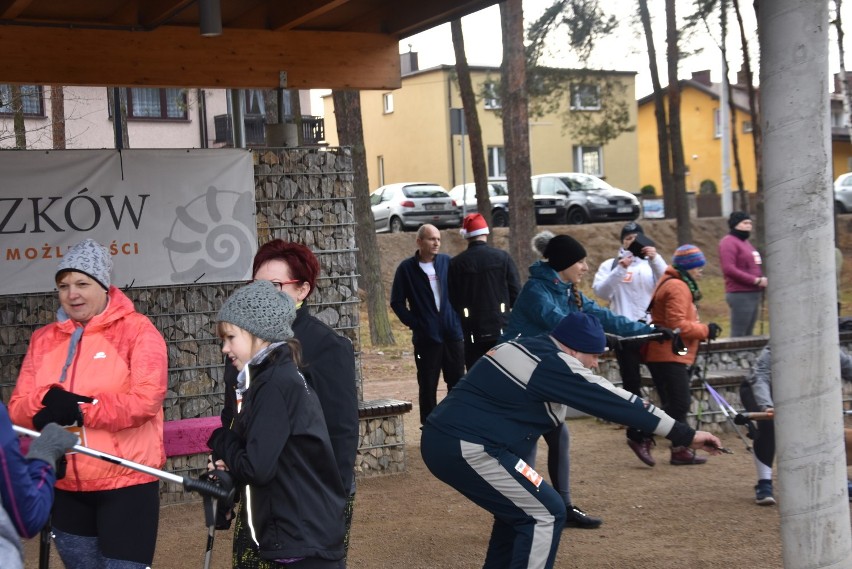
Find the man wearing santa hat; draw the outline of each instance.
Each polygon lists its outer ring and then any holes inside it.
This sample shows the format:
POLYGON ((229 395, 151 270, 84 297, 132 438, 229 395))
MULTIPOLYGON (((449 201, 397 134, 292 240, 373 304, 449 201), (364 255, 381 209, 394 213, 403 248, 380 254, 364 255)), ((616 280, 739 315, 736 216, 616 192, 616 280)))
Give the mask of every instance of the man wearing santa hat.
POLYGON ((465 365, 467 370, 483 355, 497 343, 505 328, 510 310, 520 292, 520 279, 514 262, 507 252, 487 244, 488 227, 482 215, 477 212, 465 216, 461 232, 468 242, 468 248, 450 261, 448 276, 448 288, 450 301, 460 317, 464 334, 465 365))

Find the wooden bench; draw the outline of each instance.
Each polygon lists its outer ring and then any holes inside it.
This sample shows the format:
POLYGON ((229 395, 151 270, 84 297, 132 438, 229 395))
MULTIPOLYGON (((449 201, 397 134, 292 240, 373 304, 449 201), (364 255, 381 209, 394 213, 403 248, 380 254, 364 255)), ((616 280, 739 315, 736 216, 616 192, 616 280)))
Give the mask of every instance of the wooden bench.
POLYGON ((412 411, 412 402, 390 399, 378 399, 376 400, 365 400, 359 401, 359 418, 364 419, 364 418, 379 417, 393 415, 401 415, 412 411))
MULTIPOLYGON (((203 417, 168 421, 164 422, 164 446, 167 457, 184 456, 209 452, 207 441, 214 430, 222 425, 220 417, 203 417)), ((358 408, 359 420, 404 415, 412 410, 412 402, 390 399, 378 399, 374 400, 359 401, 358 408)))

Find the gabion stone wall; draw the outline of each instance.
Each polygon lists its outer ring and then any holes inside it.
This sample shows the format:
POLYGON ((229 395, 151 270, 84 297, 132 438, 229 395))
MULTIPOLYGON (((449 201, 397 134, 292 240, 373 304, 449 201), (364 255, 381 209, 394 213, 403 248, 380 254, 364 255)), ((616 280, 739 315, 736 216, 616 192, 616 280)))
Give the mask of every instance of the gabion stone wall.
MULTIPOLYGON (((737 410, 744 410, 739 393, 740 382, 749 374, 754 363, 769 339, 765 336, 739 339, 722 339, 711 343, 711 348, 708 355, 706 345, 702 343, 696 362, 699 369, 703 370, 706 362, 707 381, 726 401, 737 410), (714 379, 714 371, 718 377, 714 379)), ((716 434, 732 432, 732 428, 701 381, 702 377, 695 377, 691 387, 692 400, 686 421, 693 427, 698 426, 702 429, 716 434)), ((599 373, 617 386, 621 386, 618 364, 614 357, 601 358, 599 373)), ((842 382, 842 396, 845 409, 852 409, 852 382, 842 382)), ((852 354, 852 332, 841 332, 839 339, 840 350, 852 354)), ((643 396, 658 405, 659 399, 652 384, 646 385, 643 378, 643 396)), ((643 377, 651 377, 643 365, 643 377)))
MULTIPOLYGON (((322 271, 317 288, 308 300, 314 314, 354 342, 358 353, 359 300, 357 295, 351 155, 348 149, 338 148, 285 149, 254 150, 258 235, 259 245, 275 238, 302 242, 312 249, 319 259, 322 271)), ((218 415, 223 405, 223 360, 214 325, 215 316, 224 300, 240 283, 230 283, 132 288, 126 291, 138 310, 149 317, 166 339, 169 357, 169 387, 164 407, 167 420, 218 415)), ((30 336, 35 329, 54 321, 59 306, 55 293, 0 296, 0 397, 7 404, 17 378, 30 336)), ((358 393, 362 393, 359 374, 358 393)))
POLYGON ((360 420, 359 441, 359 451, 355 466, 356 475, 364 477, 404 472, 406 467, 404 424, 403 415, 396 414, 387 416, 364 419, 360 420))

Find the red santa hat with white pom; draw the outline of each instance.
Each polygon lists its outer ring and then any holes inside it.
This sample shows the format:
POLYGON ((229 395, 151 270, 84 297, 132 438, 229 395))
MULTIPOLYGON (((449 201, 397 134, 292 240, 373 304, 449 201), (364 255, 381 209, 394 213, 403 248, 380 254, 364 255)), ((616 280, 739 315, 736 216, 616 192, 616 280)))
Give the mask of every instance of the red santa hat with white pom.
POLYGON ((468 238, 489 234, 490 232, 485 220, 481 214, 477 213, 473 213, 466 216, 464 219, 462 228, 460 232, 463 237, 468 238))

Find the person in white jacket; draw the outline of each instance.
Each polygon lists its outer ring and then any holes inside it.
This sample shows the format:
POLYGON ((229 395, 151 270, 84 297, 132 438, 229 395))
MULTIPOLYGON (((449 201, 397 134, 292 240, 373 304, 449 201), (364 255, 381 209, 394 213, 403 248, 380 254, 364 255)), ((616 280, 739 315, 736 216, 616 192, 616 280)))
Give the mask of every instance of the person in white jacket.
MULTIPOLYGON (((630 319, 650 322, 648 307, 658 280, 664 273, 667 265, 650 240, 644 236, 643 228, 638 223, 630 221, 621 230, 621 246, 616 257, 609 258, 600 265, 596 273, 593 284, 593 292, 603 300, 608 302, 610 311, 630 319), (640 234, 639 247, 633 243, 640 234)), ((615 347, 615 351, 624 389, 641 397, 640 344, 633 343, 615 347)), ((627 429, 627 443, 641 461, 650 466, 656 464, 649 449, 654 443, 652 436, 634 429, 627 429)))

